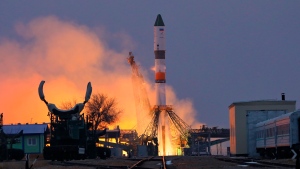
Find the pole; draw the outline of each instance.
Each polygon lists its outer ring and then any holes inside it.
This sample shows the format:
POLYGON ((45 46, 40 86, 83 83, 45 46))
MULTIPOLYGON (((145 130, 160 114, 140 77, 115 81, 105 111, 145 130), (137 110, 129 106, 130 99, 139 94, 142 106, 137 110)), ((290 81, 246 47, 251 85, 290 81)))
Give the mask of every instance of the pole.
POLYGON ((29 169, 29 161, 28 163, 29 159, 29 154, 26 154, 25 157, 26 160, 25 165, 25 169, 29 169))
POLYGON ((29 169, 32 169, 33 166, 37 160, 39 156, 39 154, 35 159, 31 165, 29 169))

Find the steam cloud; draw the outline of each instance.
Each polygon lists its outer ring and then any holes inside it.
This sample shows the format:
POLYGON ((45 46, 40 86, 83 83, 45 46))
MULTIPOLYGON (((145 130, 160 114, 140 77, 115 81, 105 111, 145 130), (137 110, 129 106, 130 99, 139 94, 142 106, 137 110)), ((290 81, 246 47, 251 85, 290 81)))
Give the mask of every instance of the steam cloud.
MULTIPOLYGON (((118 106, 124 111, 118 123, 122 129, 130 129, 136 125, 135 119, 135 107, 132 88, 131 73, 131 69, 126 60, 129 50, 134 48, 129 36, 123 33, 117 33, 113 34, 100 28, 91 28, 71 22, 61 20, 53 16, 49 16, 35 19, 28 23, 20 23, 16 25, 16 29, 17 39, 0 38, 0 88, 1 92, 0 99, 0 112, 4 113, 4 124, 17 123, 34 123, 49 122, 48 111, 43 102, 39 100, 37 89, 41 80, 45 80, 44 92, 47 101, 59 105, 63 102, 75 99, 79 102, 83 102, 87 83, 90 81, 93 87, 93 93, 97 92, 106 94, 110 97, 114 97, 118 102, 118 106), (117 51, 109 48, 106 42, 112 39, 116 37, 122 49, 117 51)), ((177 99, 173 89, 167 85, 167 100, 168 104, 175 105, 175 112, 188 124, 198 127, 199 123, 195 119, 196 112, 194 109, 191 101, 187 99, 181 100, 177 99)), ((144 77, 148 83, 147 86, 150 102, 154 104, 154 85, 149 78, 144 77)))

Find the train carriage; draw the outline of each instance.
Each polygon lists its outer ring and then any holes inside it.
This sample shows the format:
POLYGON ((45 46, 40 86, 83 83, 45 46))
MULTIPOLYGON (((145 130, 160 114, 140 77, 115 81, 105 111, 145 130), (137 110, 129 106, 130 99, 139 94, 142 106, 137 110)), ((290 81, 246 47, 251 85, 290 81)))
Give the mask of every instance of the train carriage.
POLYGON ((275 157, 287 157, 292 155, 291 148, 295 145, 299 143, 299 131, 300 123, 299 125, 300 114, 300 110, 285 114, 272 119, 267 120, 256 124, 256 150, 259 154, 263 156, 265 155, 275 157))
POLYGON ((270 120, 266 122, 264 126, 265 134, 265 147, 268 148, 272 148, 276 146, 276 123, 272 120, 270 120))
POLYGON ((265 149, 265 133, 264 126, 262 125, 259 126, 255 129, 257 130, 256 133, 256 148, 259 149, 265 149))
POLYGON ((277 129, 276 127, 277 131, 277 134, 276 145, 279 147, 289 146, 291 144, 290 141, 290 132, 289 134, 290 128, 290 120, 289 116, 285 116, 285 118, 278 119, 278 121, 276 123, 277 129))

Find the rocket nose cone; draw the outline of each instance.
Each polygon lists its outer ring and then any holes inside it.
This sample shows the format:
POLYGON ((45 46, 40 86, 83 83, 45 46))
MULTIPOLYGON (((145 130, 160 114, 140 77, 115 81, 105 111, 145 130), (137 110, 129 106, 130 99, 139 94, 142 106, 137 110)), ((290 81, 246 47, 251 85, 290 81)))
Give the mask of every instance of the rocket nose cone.
POLYGON ((155 22, 154 26, 165 26, 162 18, 160 14, 158 14, 155 22))

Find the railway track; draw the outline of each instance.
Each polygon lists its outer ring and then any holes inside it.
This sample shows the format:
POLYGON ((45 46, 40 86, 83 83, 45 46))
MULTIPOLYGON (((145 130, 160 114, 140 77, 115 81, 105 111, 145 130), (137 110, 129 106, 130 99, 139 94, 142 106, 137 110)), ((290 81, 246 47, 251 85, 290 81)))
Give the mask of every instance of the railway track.
MULTIPOLYGON (((150 169, 148 168, 155 169, 167 169, 166 161, 164 156, 161 157, 153 156, 151 157, 140 159, 136 162, 130 165, 104 165, 91 163, 87 163, 87 161, 86 160, 82 161, 62 161, 64 162, 58 161, 54 161, 50 162, 51 165, 70 166, 94 167, 96 169, 150 169)), ((127 161, 131 161, 133 160, 129 160, 127 161)))
POLYGON ((261 160, 249 158, 236 158, 220 157, 216 157, 217 160, 233 163, 235 163, 240 166, 247 166, 261 168, 295 168, 295 165, 290 164, 276 163, 272 162, 268 162, 261 160))
POLYGON ((152 156, 154 157, 150 157, 146 159, 143 159, 139 161, 130 167, 128 168, 131 169, 141 169, 150 168, 157 169, 155 168, 160 169, 166 169, 165 164, 165 159, 164 155, 163 157, 158 157, 152 156))

